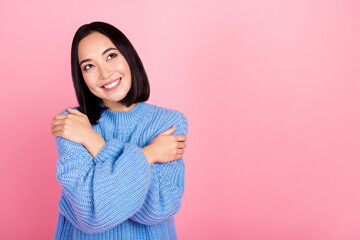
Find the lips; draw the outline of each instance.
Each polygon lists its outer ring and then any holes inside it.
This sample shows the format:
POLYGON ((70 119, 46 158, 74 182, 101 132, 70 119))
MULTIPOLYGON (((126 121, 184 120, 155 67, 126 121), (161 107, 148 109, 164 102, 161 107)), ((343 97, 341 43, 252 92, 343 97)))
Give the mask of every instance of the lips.
POLYGON ((108 84, 103 86, 102 88, 106 91, 110 91, 115 90, 119 85, 120 87, 120 84, 122 80, 122 78, 119 78, 119 79, 109 82, 108 84))
MULTIPOLYGON (((121 81, 121 78, 117 78, 119 79, 116 79, 107 83, 102 86, 102 88, 105 88, 105 86, 108 86, 119 80, 121 81)), ((113 87, 113 86, 112 85, 112 87, 113 87)))

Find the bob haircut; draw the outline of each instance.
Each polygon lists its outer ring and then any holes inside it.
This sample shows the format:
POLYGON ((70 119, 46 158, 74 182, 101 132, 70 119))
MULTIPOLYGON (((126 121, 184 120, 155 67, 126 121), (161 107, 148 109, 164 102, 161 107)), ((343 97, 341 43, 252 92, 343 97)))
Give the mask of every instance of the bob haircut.
POLYGON ((119 102, 127 106, 127 107, 134 103, 146 101, 148 100, 150 93, 150 85, 144 68, 141 60, 133 46, 124 34, 115 27, 107 23, 101 22, 93 22, 89 24, 85 24, 78 29, 74 36, 71 51, 71 67, 73 83, 79 105, 79 111, 87 115, 91 124, 96 125, 103 111, 107 109, 106 105, 101 106, 102 100, 93 94, 89 89, 84 81, 78 60, 78 45, 81 40, 93 32, 98 32, 108 37, 123 56, 127 62, 129 66, 131 74, 131 87, 127 95, 121 100, 119 102))

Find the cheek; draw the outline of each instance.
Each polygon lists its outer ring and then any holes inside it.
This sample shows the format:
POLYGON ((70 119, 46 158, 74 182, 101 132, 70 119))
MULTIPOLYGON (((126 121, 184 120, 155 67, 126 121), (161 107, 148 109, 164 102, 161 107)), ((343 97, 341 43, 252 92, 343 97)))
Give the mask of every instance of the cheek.
POLYGON ((129 69, 128 73, 129 79, 128 77, 129 81, 129 85, 132 86, 133 81, 131 72, 129 69))
POLYGON ((97 91, 98 91, 96 88, 95 84, 91 82, 86 82, 85 80, 85 82, 87 86, 90 91, 91 92, 95 95, 97 95, 97 91))
POLYGON ((91 75, 87 74, 82 76, 84 77, 83 78, 85 83, 88 87, 90 89, 94 87, 96 85, 94 84, 95 82, 92 76, 91 78, 91 75))
POLYGON ((89 80, 84 78, 84 81, 88 88, 92 87, 91 86, 90 82, 89 81, 89 80))
POLYGON ((129 76, 126 80, 126 88, 129 90, 131 88, 132 82, 131 76, 129 72, 129 76))

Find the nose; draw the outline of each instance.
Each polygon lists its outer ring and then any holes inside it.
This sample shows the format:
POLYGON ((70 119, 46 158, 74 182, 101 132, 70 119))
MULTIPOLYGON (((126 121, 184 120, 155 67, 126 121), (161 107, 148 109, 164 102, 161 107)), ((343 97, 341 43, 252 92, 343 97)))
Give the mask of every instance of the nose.
POLYGON ((112 72, 106 64, 101 65, 99 67, 100 79, 108 79, 112 74, 112 72))

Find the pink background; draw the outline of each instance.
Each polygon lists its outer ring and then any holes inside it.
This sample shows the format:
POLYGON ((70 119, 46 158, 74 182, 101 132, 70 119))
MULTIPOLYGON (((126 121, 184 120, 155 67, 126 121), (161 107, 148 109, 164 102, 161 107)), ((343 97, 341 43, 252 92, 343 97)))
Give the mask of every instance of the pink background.
POLYGON ((360 106, 360 1, 295 0, 209 1, 104 1, 0 1, 1 104, 0 166, 0 239, 52 239, 55 230, 60 187, 55 178, 57 152, 50 128, 52 117, 65 108, 77 105, 70 75, 70 46, 74 33, 80 25, 96 20, 106 21, 121 29, 133 43, 144 63, 152 88, 150 103, 182 111, 189 120, 188 147, 184 158, 186 165, 186 188, 182 207, 176 218, 179 239, 330 239, 360 239, 360 106))

